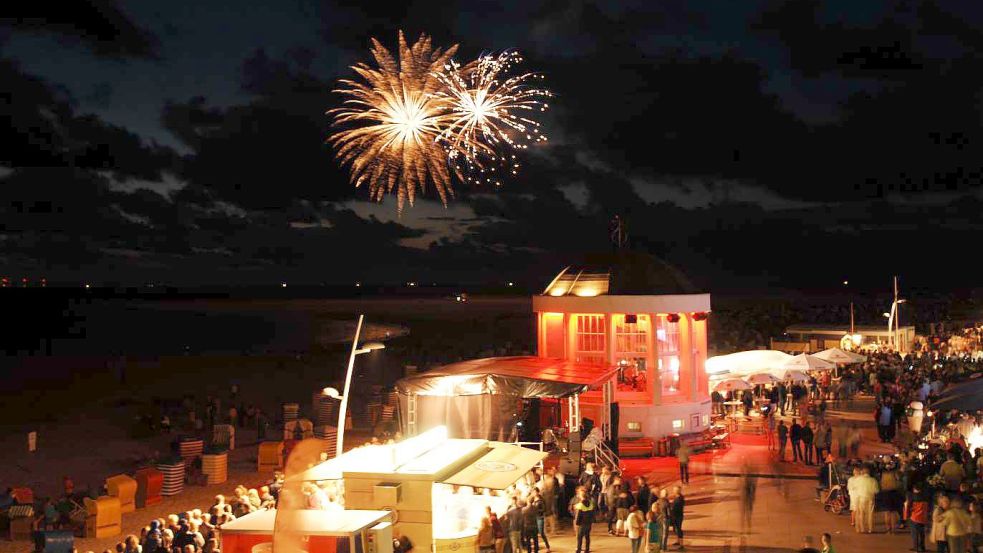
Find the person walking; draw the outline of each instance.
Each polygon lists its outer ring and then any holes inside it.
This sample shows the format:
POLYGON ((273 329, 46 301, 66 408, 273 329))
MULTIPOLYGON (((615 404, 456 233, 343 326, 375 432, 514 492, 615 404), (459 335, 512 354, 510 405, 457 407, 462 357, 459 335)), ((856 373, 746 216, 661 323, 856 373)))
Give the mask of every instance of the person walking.
POLYGON ((628 516, 626 522, 626 531, 631 544, 631 553, 639 553, 641 543, 645 530, 646 523, 643 512, 635 505, 630 507, 628 516))
POLYGON ((797 422, 796 418, 793 418, 789 433, 790 440, 792 446, 793 458, 792 462, 797 462, 803 459, 801 448, 802 428, 797 422))
POLYGON ((787 441, 788 441, 788 429, 783 420, 780 420, 777 427, 778 447, 778 457, 780 462, 785 462, 787 441))
POLYGON ((677 458, 679 466, 680 479, 682 483, 689 483, 690 479, 689 466, 690 456, 692 451, 688 444, 684 443, 681 443, 677 451, 677 458))
POLYGON ((749 532, 752 525, 752 518, 756 493, 757 482, 756 478, 751 474, 749 465, 745 465, 742 471, 741 486, 742 526, 745 532, 749 532))
POLYGON ((809 422, 805 421, 801 431, 802 445, 803 446, 804 460, 806 465, 813 465, 813 446, 814 434, 809 422))
POLYGON ((577 529, 576 534, 577 538, 576 549, 576 553, 590 553, 590 531, 593 524, 597 506, 592 497, 588 495, 583 488, 578 491, 578 500, 574 507, 574 523, 577 529))
POLYGON ((776 448, 776 439, 775 435, 776 429, 776 424, 773 409, 769 409, 766 416, 766 434, 768 450, 773 452, 776 448))
POLYGON ((912 550, 921 553, 926 552, 925 543, 925 530, 929 520, 929 504, 928 497, 924 494, 922 483, 918 482, 912 486, 912 491, 907 493, 904 505, 904 518, 908 523, 911 535, 912 545, 912 550))
POLYGON ((685 499, 683 495, 681 486, 676 486, 673 491, 673 497, 670 503, 670 525, 674 528, 677 539, 675 545, 682 549, 684 535, 682 526, 684 519, 685 499))

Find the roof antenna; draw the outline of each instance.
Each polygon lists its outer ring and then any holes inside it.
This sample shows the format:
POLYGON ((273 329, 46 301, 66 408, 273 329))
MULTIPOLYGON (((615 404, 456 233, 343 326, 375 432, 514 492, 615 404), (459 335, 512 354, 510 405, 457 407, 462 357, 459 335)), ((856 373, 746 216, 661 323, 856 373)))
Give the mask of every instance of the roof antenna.
POLYGON ((615 215, 610 224, 610 238, 616 249, 621 250, 626 247, 628 239, 627 225, 619 215, 615 215))

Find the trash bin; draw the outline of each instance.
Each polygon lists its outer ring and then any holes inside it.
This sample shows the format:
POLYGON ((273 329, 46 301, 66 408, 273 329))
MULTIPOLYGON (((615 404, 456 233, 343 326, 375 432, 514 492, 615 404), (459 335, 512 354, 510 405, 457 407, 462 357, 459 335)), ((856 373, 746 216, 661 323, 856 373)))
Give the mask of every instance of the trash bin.
POLYGON ((680 433, 673 433, 669 435, 669 447, 668 456, 675 456, 677 452, 680 447, 680 433))
POLYGON ((669 445, 669 441, 667 437, 663 437, 656 442, 656 456, 664 457, 668 456, 669 445))

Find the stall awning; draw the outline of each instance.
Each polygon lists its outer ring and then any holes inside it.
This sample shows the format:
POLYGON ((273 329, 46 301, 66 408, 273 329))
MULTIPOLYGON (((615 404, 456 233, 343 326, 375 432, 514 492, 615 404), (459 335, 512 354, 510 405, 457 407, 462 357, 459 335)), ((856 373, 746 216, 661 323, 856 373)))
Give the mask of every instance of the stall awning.
POLYGON ((405 395, 412 394, 427 396, 452 396, 492 394, 515 395, 526 398, 540 397, 561 398, 581 393, 594 386, 599 386, 611 379, 618 369, 609 365, 581 363, 560 359, 528 356, 486 358, 464 361, 438 367, 420 374, 401 379, 396 386, 398 392, 405 395))
MULTIPOLYGON (((291 527, 300 534, 310 536, 348 536, 388 519, 391 513, 387 511, 363 510, 315 510, 306 509, 289 512, 291 527)), ((221 528, 221 533, 272 535, 277 514, 277 509, 257 511, 223 524, 221 528)))
POLYGON ((544 452, 507 444, 496 444, 490 451, 464 469, 444 480, 443 483, 448 484, 467 486, 497 490, 505 489, 516 482, 548 455, 544 452))

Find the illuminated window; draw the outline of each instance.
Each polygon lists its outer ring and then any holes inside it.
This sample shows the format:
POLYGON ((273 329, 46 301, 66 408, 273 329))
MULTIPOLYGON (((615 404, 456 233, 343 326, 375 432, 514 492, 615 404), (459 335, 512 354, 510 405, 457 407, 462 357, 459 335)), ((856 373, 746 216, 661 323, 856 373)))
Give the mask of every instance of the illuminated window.
POLYGON ((616 346, 618 353, 645 353, 647 350, 647 337, 650 325, 648 315, 634 315, 635 322, 627 322, 626 315, 615 315, 615 324, 616 346))
POLYGON ((663 396, 672 395, 679 393, 679 369, 680 365, 679 354, 679 331, 678 322, 669 322, 664 315, 657 318, 658 324, 656 331, 656 337, 658 341, 658 367, 663 396))
POLYGON ((636 432, 640 432, 641 430, 641 426, 640 422, 627 422, 626 427, 628 431, 636 432))
POLYGON ((576 315, 576 362, 603 363, 605 359, 605 315, 576 315))
POLYGON ((708 414, 703 414, 702 417, 702 425, 704 426, 708 426, 709 424, 710 418, 708 414))
POLYGON ((684 421, 681 419, 677 419, 672 421, 672 428, 678 430, 683 428, 684 421))
POLYGON ((650 321, 648 315, 636 315, 632 317, 633 321, 626 315, 614 315, 616 351, 619 369, 618 378, 618 391, 644 392, 648 389, 647 360, 646 356, 648 335, 650 331, 650 321))

